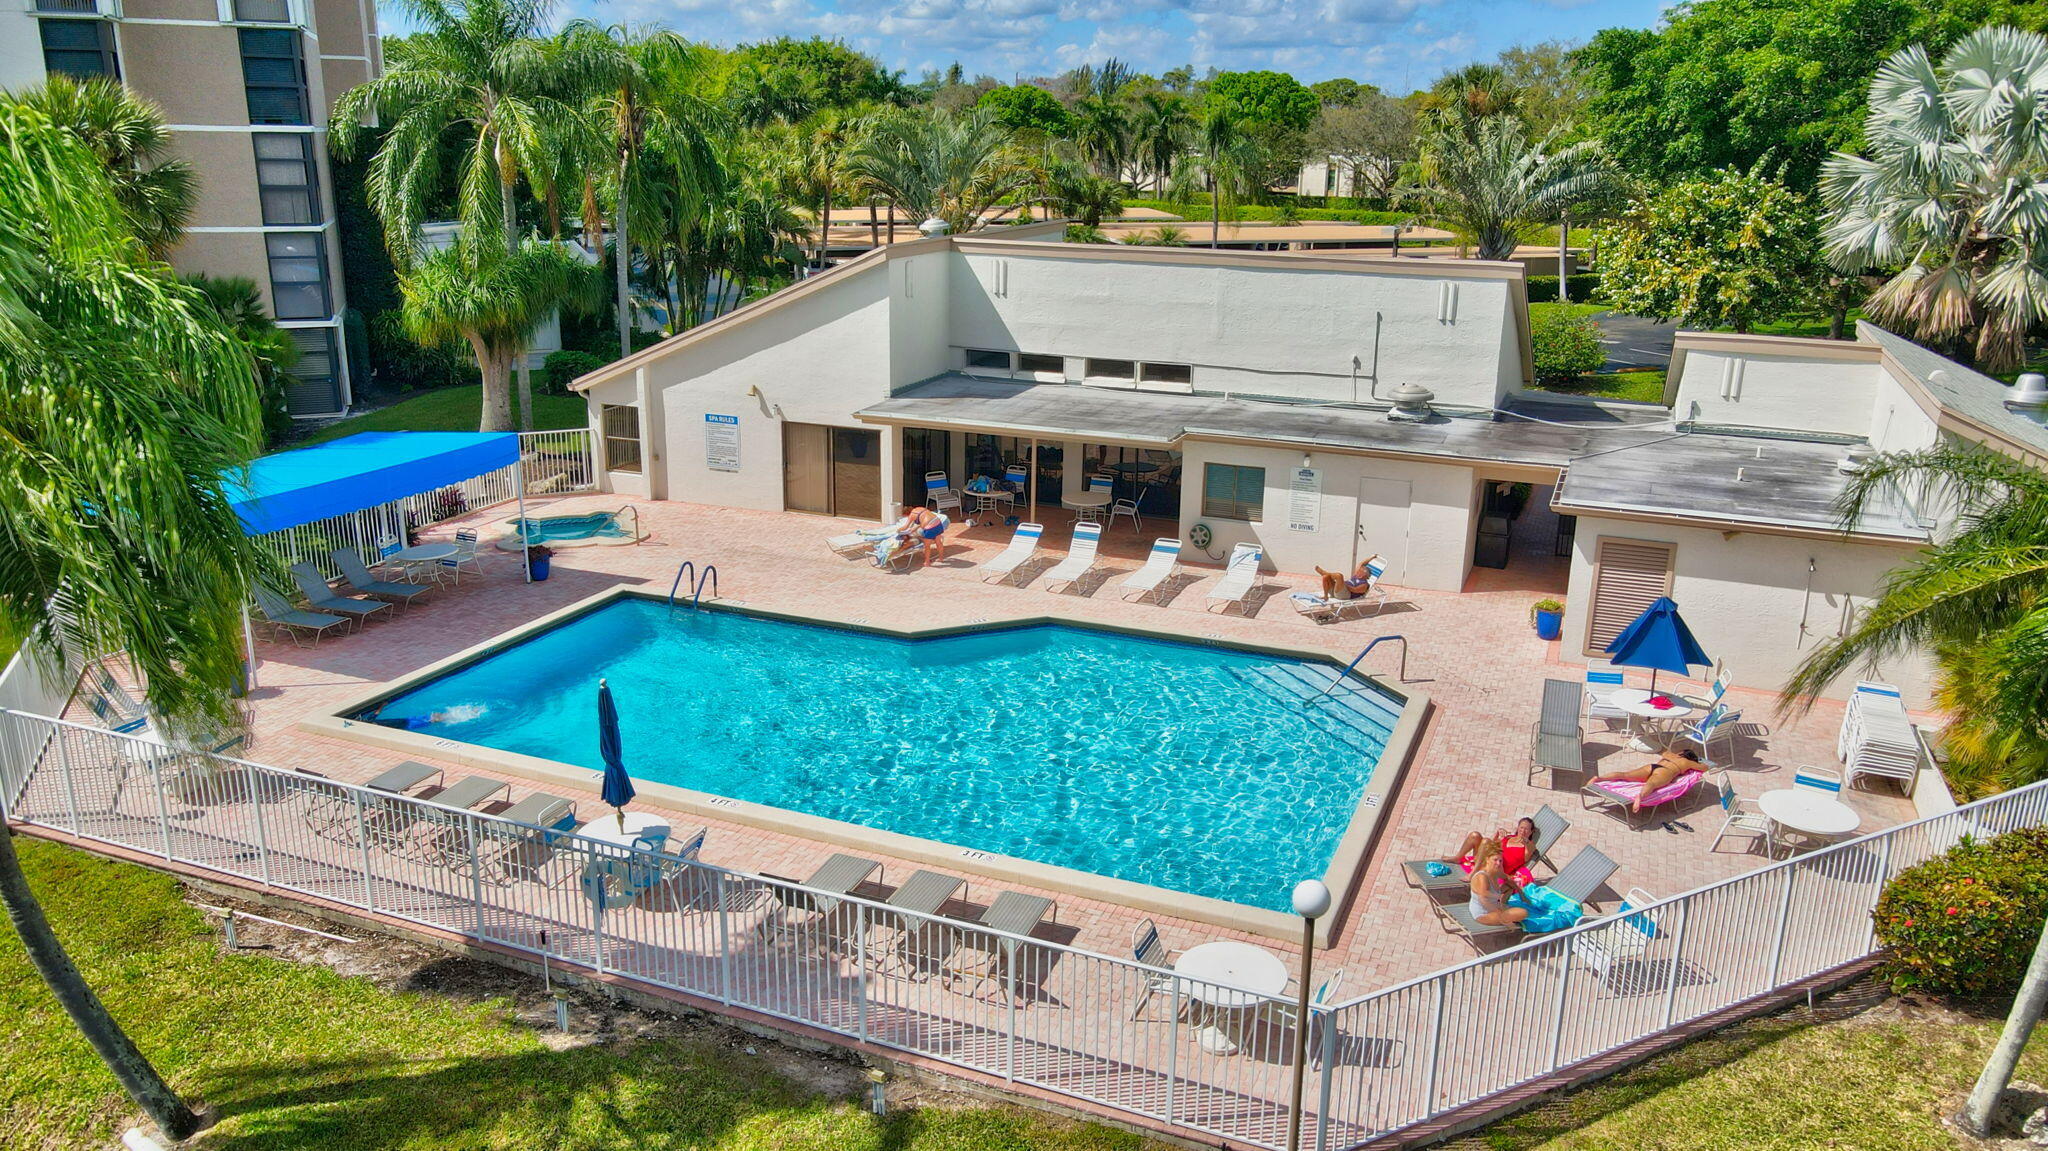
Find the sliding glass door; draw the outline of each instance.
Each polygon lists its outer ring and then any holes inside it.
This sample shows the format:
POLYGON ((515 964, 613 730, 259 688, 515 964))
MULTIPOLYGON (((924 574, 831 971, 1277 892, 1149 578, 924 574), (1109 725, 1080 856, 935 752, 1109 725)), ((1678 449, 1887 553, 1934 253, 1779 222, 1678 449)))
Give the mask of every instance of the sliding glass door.
POLYGON ((879 432, 795 423, 783 424, 785 501, 787 510, 877 520, 881 501, 879 432))

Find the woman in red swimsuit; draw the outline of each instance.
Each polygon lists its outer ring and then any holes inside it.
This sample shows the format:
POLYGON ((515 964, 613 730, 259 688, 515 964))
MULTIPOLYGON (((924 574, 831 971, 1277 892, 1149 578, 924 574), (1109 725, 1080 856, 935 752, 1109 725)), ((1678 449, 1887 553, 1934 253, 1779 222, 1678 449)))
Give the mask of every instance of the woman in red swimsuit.
POLYGON ((1490 837, 1475 831, 1467 835, 1456 853, 1444 858, 1443 862, 1458 866, 1469 874, 1475 870, 1477 850, 1481 844, 1490 841, 1499 845, 1502 870, 1519 884, 1532 883, 1534 876, 1527 870, 1535 855, 1536 828, 1532 818, 1522 817, 1513 830, 1497 829, 1490 837))

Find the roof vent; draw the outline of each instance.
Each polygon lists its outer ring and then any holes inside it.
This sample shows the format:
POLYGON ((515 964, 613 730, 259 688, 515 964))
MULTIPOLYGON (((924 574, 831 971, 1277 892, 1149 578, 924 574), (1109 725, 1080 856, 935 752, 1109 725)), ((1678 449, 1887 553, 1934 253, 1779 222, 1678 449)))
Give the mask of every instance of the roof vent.
POLYGON ((2003 401, 2008 410, 2029 412, 2037 416, 2048 414, 2048 376, 2038 373, 2025 373, 2018 377, 2010 392, 2003 401))
POLYGON ((1430 389, 1414 383, 1405 383, 1393 389, 1390 396, 1393 406, 1386 416, 1390 421, 1419 422, 1427 420, 1434 414, 1430 406, 1435 394, 1430 389))
POLYGON ((919 225, 918 229, 922 235, 929 238, 946 234, 951 229, 946 221, 934 216, 927 219, 919 225))
POLYGON ((1878 454, 1877 449, 1868 443, 1860 443, 1850 446, 1837 464, 1837 471, 1845 475, 1857 475, 1878 454))

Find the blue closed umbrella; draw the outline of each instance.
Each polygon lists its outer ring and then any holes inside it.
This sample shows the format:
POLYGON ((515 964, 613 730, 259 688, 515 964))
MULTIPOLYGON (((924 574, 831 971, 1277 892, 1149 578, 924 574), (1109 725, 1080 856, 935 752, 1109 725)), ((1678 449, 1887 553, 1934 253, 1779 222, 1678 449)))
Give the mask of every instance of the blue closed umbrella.
POLYGON ((1685 676, 1693 665, 1706 666, 1712 663, 1679 614, 1677 605, 1668 597, 1660 597, 1622 631, 1605 649, 1615 666, 1653 669, 1651 691, 1655 691, 1657 671, 1668 671, 1685 676))
POLYGON ((623 807, 635 797, 635 790, 625 768, 617 709, 606 681, 601 678, 598 696, 598 711, 600 752, 605 763, 601 791, 602 801, 618 810, 619 827, 623 830, 623 807))

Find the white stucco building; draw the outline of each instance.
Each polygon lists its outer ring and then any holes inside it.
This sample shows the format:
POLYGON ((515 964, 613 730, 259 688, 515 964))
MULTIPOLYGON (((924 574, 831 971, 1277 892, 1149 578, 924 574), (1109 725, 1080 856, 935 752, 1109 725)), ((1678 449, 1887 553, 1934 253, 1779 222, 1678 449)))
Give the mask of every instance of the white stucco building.
MULTIPOLYGON (((2005 409, 2002 385, 1865 324, 1856 342, 1685 333, 1676 347, 1665 405, 1593 405, 1533 391, 1522 265, 1060 244, 1057 222, 986 235, 942 236, 880 249, 583 378, 606 488, 637 497, 881 519, 921 499, 924 473, 943 470, 959 484, 1021 463, 1031 475, 1023 510, 1054 507, 1090 474, 1114 470, 1143 490, 1147 534, 1207 537, 1207 557, 1219 562, 1238 541, 1259 541, 1271 568, 1298 573, 1381 554, 1396 585, 1459 591, 1476 563, 1497 566, 1502 494, 1525 483, 1563 519, 1558 546, 1571 554, 1564 656, 1591 656, 1650 599, 1667 591, 1749 685, 1776 684, 1941 525, 1902 499, 1842 531, 1832 510, 1854 448, 1905 449, 1959 436, 2041 463, 2048 437, 2036 414, 2005 409), (1425 419, 1390 411, 1402 387, 1428 390, 1425 419)), ((1923 668, 1906 661, 1875 672, 1923 694, 1923 668)))

